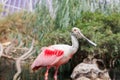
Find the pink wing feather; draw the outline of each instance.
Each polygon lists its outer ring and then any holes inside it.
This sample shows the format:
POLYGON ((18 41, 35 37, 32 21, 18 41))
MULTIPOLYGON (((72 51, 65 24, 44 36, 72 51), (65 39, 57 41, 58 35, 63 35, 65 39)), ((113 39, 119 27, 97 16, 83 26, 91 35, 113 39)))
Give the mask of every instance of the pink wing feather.
POLYGON ((39 68, 44 66, 48 66, 55 65, 55 63, 56 63, 63 57, 64 51, 62 50, 54 49, 50 47, 48 47, 44 49, 38 56, 33 63, 31 67, 33 70, 37 70, 39 68))

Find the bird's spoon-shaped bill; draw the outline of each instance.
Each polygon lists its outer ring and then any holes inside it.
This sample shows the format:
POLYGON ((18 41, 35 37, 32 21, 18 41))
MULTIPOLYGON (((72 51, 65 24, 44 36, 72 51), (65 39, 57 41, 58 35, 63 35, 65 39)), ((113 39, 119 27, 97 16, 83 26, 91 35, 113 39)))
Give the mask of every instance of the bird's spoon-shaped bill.
POLYGON ((84 37, 88 42, 95 46, 97 46, 97 44, 96 44, 90 40, 88 38, 84 37))
POLYGON ((81 36, 85 39, 90 43, 95 46, 97 46, 97 44, 96 44, 87 38, 80 32, 79 32, 81 36))

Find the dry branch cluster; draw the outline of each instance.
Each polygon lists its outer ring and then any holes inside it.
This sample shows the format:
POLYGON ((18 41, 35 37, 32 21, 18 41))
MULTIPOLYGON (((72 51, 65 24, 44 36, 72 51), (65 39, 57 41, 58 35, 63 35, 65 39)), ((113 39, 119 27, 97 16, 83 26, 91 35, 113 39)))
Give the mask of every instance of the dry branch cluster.
POLYGON ((101 66, 105 68, 101 68, 98 66, 104 65, 103 61, 101 59, 97 59, 93 58, 92 59, 88 58, 85 58, 82 63, 78 64, 74 69, 71 75, 71 78, 74 80, 111 80, 108 72, 106 68, 104 67, 106 66, 101 66))
POLYGON ((34 40, 32 41, 31 46, 30 48, 27 48, 23 46, 24 44, 25 43, 21 42, 20 43, 18 46, 18 41, 16 40, 14 40, 10 42, 0 43, 0 58, 3 58, 15 61, 17 71, 14 76, 13 79, 14 80, 20 80, 20 77, 19 77, 22 70, 21 69, 21 65, 24 61, 30 57, 30 55, 34 53, 36 51, 32 48, 34 47, 34 40))

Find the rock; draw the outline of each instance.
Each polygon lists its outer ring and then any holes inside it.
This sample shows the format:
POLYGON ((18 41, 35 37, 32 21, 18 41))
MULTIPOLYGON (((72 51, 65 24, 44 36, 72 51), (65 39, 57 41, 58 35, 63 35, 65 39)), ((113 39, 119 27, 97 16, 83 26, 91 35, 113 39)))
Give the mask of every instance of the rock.
POLYGON ((101 60, 95 59, 91 59, 85 58, 87 59, 84 59, 82 63, 78 64, 74 69, 71 75, 71 78, 74 80, 111 80, 109 76, 108 71, 106 69, 102 70, 99 68, 97 63, 96 62, 101 60))

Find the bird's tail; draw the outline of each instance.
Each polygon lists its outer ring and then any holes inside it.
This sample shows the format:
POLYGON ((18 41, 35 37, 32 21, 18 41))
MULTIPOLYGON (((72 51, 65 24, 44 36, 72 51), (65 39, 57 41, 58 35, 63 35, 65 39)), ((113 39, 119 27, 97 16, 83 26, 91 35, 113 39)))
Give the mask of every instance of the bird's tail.
POLYGON ((33 72, 34 71, 39 69, 41 67, 39 66, 35 66, 33 67, 32 68, 33 72))
POLYGON ((42 67, 38 65, 37 66, 36 62, 33 62, 32 66, 31 64, 31 69, 34 71, 39 69, 40 68, 42 67))

